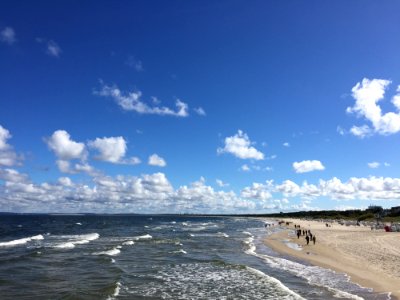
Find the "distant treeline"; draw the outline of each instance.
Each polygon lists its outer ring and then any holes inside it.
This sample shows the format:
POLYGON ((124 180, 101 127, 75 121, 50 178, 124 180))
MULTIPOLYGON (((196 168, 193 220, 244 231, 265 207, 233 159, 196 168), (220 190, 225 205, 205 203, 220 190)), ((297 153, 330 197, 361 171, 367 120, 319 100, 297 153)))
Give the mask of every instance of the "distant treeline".
POLYGON ((263 217, 282 218, 300 218, 323 219, 346 220, 369 221, 373 221, 378 219, 384 221, 400 221, 400 210, 390 209, 384 209, 379 206, 373 206, 365 210, 351 210, 341 211, 335 210, 313 211, 309 211, 289 212, 283 213, 283 212, 271 214, 259 215, 263 217))

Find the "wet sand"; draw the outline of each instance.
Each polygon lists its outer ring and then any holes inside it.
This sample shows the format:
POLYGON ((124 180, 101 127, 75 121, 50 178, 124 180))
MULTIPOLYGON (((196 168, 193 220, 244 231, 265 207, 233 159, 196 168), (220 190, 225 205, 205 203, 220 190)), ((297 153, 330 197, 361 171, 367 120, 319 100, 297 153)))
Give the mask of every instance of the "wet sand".
POLYGON ((293 222, 288 226, 281 226, 287 230, 270 235, 265 241, 268 246, 278 252, 307 261, 312 264, 337 271, 346 273, 351 277, 351 281, 360 284, 361 286, 373 288, 375 292, 392 292, 392 299, 400 299, 400 232, 371 231, 370 227, 360 226, 347 226, 332 222, 331 227, 326 227, 325 223, 294 219, 284 219, 293 222), (299 240, 294 233, 294 224, 300 225, 302 229, 310 230, 316 237, 316 242, 315 246, 310 240, 310 245, 306 245, 305 236, 300 236, 299 240))

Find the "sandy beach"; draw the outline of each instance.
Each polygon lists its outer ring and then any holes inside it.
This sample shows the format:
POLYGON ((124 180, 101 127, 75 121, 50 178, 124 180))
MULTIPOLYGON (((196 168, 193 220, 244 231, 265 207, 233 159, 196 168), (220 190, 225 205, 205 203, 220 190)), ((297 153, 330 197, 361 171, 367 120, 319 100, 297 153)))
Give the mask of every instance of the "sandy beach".
POLYGON ((285 219, 285 221, 292 222, 289 226, 281 226, 287 229, 281 232, 273 234, 266 239, 265 243, 276 251, 294 257, 307 261, 312 264, 337 271, 346 273, 351 277, 351 281, 359 284, 365 287, 373 288, 375 292, 392 292, 392 299, 400 299, 400 232, 384 232, 383 230, 371 231, 370 227, 362 226, 347 226, 332 222, 331 227, 326 227, 324 222, 311 221, 294 219, 285 219), (300 225, 302 229, 310 230, 316 237, 316 244, 311 243, 306 245, 305 235, 298 239, 294 232, 294 224, 300 225))

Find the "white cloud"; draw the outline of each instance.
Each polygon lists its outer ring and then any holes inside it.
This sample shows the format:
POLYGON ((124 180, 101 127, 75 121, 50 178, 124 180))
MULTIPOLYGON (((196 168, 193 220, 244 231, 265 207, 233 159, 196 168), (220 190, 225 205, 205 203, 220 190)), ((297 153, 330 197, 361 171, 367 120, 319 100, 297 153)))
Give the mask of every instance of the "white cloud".
POLYGON ((74 174, 82 172, 84 172, 92 176, 93 176, 97 175, 98 171, 97 171, 91 166, 87 163, 77 163, 73 164, 68 160, 58 160, 57 159, 56 164, 61 173, 74 174))
POLYGON ((194 108, 194 110, 198 115, 202 116, 206 116, 206 112, 205 111, 202 107, 197 107, 199 108, 194 108))
POLYGON ((239 158, 243 159, 247 159, 264 160, 264 154, 251 146, 251 142, 246 134, 239 129, 237 134, 233 136, 225 138, 225 144, 224 148, 218 148, 216 152, 220 154, 223 153, 229 153, 239 158))
POLYGON ((127 144, 124 138, 120 136, 121 137, 111 137, 97 138, 93 141, 88 141, 88 146, 95 149, 99 152, 99 155, 95 157, 96 159, 112 163, 127 164, 136 164, 140 163, 140 159, 136 157, 133 157, 129 159, 125 159, 125 155, 127 150, 127 144))
POLYGON ((55 154, 58 158, 62 160, 81 159, 86 159, 87 154, 84 143, 74 142, 76 141, 71 140, 70 136, 68 132, 64 130, 56 130, 49 139, 45 139, 48 146, 55 154))
POLYGON ((341 136, 342 134, 342 136, 346 134, 345 128, 344 130, 341 126, 337 126, 337 131, 341 136))
POLYGON ((62 186, 69 187, 73 185, 73 184, 70 178, 68 177, 60 177, 58 180, 58 181, 62 186))
POLYGON ((7 143, 7 140, 11 138, 12 136, 8 130, 0 125, 0 166, 5 166, 9 167, 12 166, 17 165, 22 158, 17 155, 10 144, 7 143))
POLYGON ((351 130, 350 128, 350 133, 351 133, 356 136, 362 138, 369 136, 372 134, 372 131, 370 127, 366 125, 362 125, 364 126, 352 126, 351 130))
POLYGON ((218 179, 216 179, 216 182, 219 187, 226 187, 230 185, 228 183, 224 183, 222 180, 218 179))
POLYGON ((254 213, 267 210, 310 209, 318 209, 311 206, 313 200, 320 197, 336 200, 349 200, 353 199, 366 200, 400 200, 400 178, 371 177, 367 178, 351 178, 347 181, 342 181, 335 177, 329 180, 321 180, 316 184, 310 184, 306 182, 299 184, 289 180, 276 184, 272 181, 267 181, 263 183, 255 183, 243 188, 239 195, 232 191, 227 192, 214 190, 211 186, 206 185, 204 178, 190 184, 181 186, 175 190, 164 173, 146 174, 137 177, 120 175, 115 177, 111 177, 97 174, 88 182, 82 183, 74 182, 68 177, 61 177, 54 183, 43 183, 37 184, 30 182, 28 176, 12 169, 0 169, 0 179, 4 181, 0 185, 0 207, 6 207, 11 211, 40 212, 80 212, 84 211, 97 212, 176 213, 190 212, 207 213, 254 213), (300 203, 289 206, 289 198, 300 199, 300 203))
POLYGON ((7 140, 11 138, 12 137, 9 131, 5 128, 0 125, 0 151, 8 150, 11 147, 8 143, 7 145, 7 140))
POLYGON ((17 171, 17 170, 7 168, 5 169, 0 169, 0 179, 11 182, 26 182, 28 181, 28 177, 26 174, 22 174, 17 171))
POLYGON ((358 116, 364 118, 371 123, 372 127, 367 125, 357 126, 353 126, 350 130, 351 133, 361 138, 374 133, 384 135, 388 135, 396 133, 400 131, 400 85, 397 89, 398 94, 395 95, 392 99, 392 104, 396 107, 396 112, 392 112, 382 113, 382 109, 378 104, 384 97, 386 88, 390 85, 391 81, 380 79, 374 79, 370 80, 365 77, 362 82, 358 82, 352 89, 352 95, 355 100, 355 106, 346 108, 347 113, 354 113, 358 116))
POLYGON ((272 198, 272 196, 269 190, 269 187, 259 183, 253 183, 251 187, 245 187, 241 192, 241 196, 244 198, 248 198, 262 200, 264 201, 272 198))
POLYGON ((95 91, 94 93, 100 96, 113 98, 116 103, 124 110, 129 111, 134 111, 141 114, 147 114, 166 115, 180 117, 186 117, 189 115, 188 110, 188 105, 177 98, 175 105, 176 105, 176 110, 173 110, 167 107, 163 106, 162 107, 156 106, 150 106, 141 100, 142 93, 140 91, 134 92, 123 93, 117 86, 109 86, 102 83, 101 91, 95 91))
POLYGON ((296 173, 304 173, 319 170, 324 170, 325 168, 321 162, 317 160, 304 160, 306 161, 296 162, 293 163, 293 167, 296 173))
POLYGON ((284 142, 283 145, 285 147, 290 147, 290 143, 288 142, 284 142))
POLYGON ((375 169, 379 167, 380 165, 380 163, 378 162, 371 162, 367 164, 369 168, 375 169))
POLYGON ((47 46, 46 53, 49 55, 55 57, 59 57, 62 51, 58 44, 54 41, 53 40, 49 40, 47 43, 46 48, 47 46))
POLYGON ((166 163, 164 159, 156 154, 152 154, 150 157, 149 155, 148 164, 154 166, 165 167, 166 165, 166 163))
POLYGON ((246 164, 245 164, 241 166, 241 170, 245 172, 249 172, 250 170, 249 166, 246 164))
POLYGON ((384 162, 384 166, 386 167, 390 167, 390 163, 386 162, 384 162))
POLYGON ((276 154, 266 157, 267 160, 273 160, 277 158, 278 156, 276 154))
POLYGON ((0 41, 1 41, 7 44, 11 45, 15 43, 16 41, 16 35, 14 29, 10 27, 5 27, 4 29, 0 31, 0 41))

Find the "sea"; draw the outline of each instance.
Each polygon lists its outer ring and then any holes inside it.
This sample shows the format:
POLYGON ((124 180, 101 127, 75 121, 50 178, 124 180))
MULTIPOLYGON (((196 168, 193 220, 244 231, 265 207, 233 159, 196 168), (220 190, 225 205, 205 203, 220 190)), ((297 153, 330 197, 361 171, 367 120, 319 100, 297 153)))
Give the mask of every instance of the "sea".
POLYGON ((271 221, 253 218, 225 217, 110 215, 0 215, 0 299, 211 299, 391 299, 389 294, 379 293, 352 283, 347 275, 311 265, 277 253, 262 243, 270 234, 281 229, 271 221), (266 221, 273 225, 265 228, 266 221))

